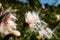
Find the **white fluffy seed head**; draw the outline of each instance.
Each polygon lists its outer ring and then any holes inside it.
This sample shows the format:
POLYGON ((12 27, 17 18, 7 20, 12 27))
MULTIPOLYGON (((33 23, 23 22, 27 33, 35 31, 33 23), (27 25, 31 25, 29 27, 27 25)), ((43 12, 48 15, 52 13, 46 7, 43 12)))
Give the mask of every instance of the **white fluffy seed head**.
POLYGON ((25 16, 25 20, 28 24, 35 23, 33 22, 38 21, 39 23, 39 20, 38 13, 37 13, 33 11, 33 12, 28 11, 25 16))
MULTIPOLYGON (((0 33, 5 34, 6 35, 11 33, 16 36, 20 36, 21 35, 19 31, 16 30, 16 26, 17 24, 13 21, 16 20, 16 16, 13 15, 11 11, 12 11, 11 8, 12 7, 9 8, 5 11, 3 15, 4 15, 2 19, 2 21, 0 25, 0 33), (11 12, 11 13, 10 14, 10 12, 11 12), (12 19, 13 19, 13 20, 12 21, 12 19)), ((16 11, 16 10, 15 9, 15 11, 16 11)))
POLYGON ((34 21, 34 19, 31 13, 31 12, 28 11, 28 13, 26 13, 25 17, 25 21, 29 24, 33 23, 34 21))
POLYGON ((53 32, 50 28, 46 27, 47 25, 47 23, 42 20, 39 19, 39 17, 38 12, 37 14, 34 10, 33 12, 28 11, 25 16, 25 20, 29 25, 30 28, 32 32, 35 31, 33 32, 38 32, 40 36, 44 38, 44 37, 48 38, 48 39, 52 37, 53 32))

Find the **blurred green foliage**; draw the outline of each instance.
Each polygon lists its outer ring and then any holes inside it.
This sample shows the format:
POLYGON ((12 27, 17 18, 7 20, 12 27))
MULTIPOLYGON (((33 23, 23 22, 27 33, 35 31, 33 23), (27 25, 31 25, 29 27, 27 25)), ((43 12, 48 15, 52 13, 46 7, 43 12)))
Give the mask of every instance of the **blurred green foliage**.
MULTIPOLYGON (((36 38, 37 34, 33 32, 33 33, 30 31, 29 27, 23 26, 24 18, 25 14, 28 10, 31 11, 35 10, 36 11, 40 11, 40 15, 39 13, 41 19, 45 21, 48 25, 48 27, 50 27, 53 31, 55 28, 55 33, 59 38, 59 39, 55 38, 57 37, 51 37, 53 38, 47 40, 51 40, 60 40, 60 24, 60 20, 57 20, 56 16, 54 15, 59 14, 60 14, 60 6, 56 6, 58 7, 51 5, 53 6, 48 6, 44 9, 42 9, 41 5, 38 0, 28 0, 28 2, 26 3, 21 2, 17 0, 0 0, 0 4, 1 2, 4 8, 5 9, 6 9, 10 7, 14 8, 12 9, 17 9, 18 11, 16 13, 17 16, 16 16, 18 20, 16 20, 17 26, 17 31, 18 29, 21 33, 21 36, 17 39, 20 40, 38 40, 36 38), (41 15, 45 14, 44 15, 44 16, 41 15), (56 30, 56 28, 57 28, 57 29, 56 30)), ((0 40, 2 40, 2 37, 0 37, 0 40)), ((12 40, 13 40, 13 38, 9 39, 12 40)))

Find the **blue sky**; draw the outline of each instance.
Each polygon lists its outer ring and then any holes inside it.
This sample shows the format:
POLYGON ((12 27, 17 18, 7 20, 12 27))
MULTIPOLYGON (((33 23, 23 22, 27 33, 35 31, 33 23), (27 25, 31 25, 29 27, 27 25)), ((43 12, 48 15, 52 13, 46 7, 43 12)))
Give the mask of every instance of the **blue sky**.
MULTIPOLYGON (((60 0, 39 0, 39 1, 43 6, 45 3, 49 3, 47 4, 51 5, 57 1, 58 2, 54 5, 56 5, 60 4, 60 0)), ((19 0, 24 3, 28 1, 26 0, 19 0)))
POLYGON ((45 3, 48 3, 49 5, 51 5, 56 2, 56 4, 55 5, 57 5, 60 4, 60 0, 39 0, 41 4, 45 4, 45 3), (57 2, 56 1, 57 1, 57 2))
POLYGON ((24 3, 28 1, 26 0, 18 0, 24 3))

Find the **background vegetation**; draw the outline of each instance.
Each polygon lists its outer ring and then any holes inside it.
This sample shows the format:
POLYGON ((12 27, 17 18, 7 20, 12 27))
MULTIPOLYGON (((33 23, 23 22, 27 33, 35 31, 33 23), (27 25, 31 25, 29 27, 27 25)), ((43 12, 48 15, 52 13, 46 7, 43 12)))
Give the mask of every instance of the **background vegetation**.
MULTIPOLYGON (((41 3, 37 0, 28 0, 26 1, 28 2, 24 3, 18 0, 0 0, 0 3, 2 3, 4 9, 6 9, 10 7, 14 8, 12 9, 17 9, 19 11, 16 12, 16 16, 18 20, 16 20, 17 26, 17 31, 18 29, 21 33, 21 36, 17 39, 20 40, 37 40, 36 37, 37 36, 34 32, 32 33, 30 32, 29 27, 23 26, 24 18, 25 14, 29 9, 29 11, 33 11, 34 10, 38 12, 39 11, 40 11, 40 15, 39 13, 41 19, 45 21, 48 25, 48 27, 49 27, 53 30, 55 30, 54 34, 55 33, 59 38, 59 39, 55 37, 53 37, 50 39, 47 40, 60 40, 60 18, 58 21, 56 16, 57 14, 60 15, 60 5, 56 6, 52 5, 51 6, 47 4, 45 4, 45 9, 43 9, 41 3)), ((2 40, 2 37, 0 37, 0 40, 2 40)), ((10 39, 13 40, 13 39, 14 38, 10 39)))

